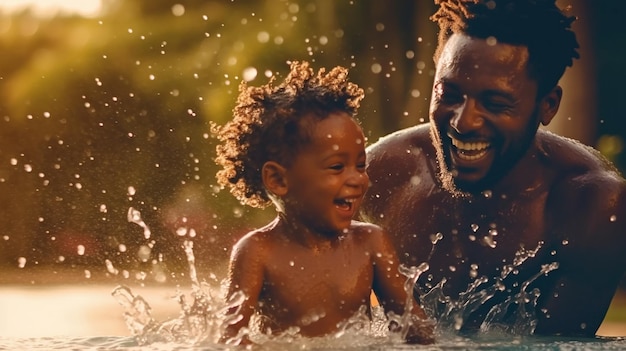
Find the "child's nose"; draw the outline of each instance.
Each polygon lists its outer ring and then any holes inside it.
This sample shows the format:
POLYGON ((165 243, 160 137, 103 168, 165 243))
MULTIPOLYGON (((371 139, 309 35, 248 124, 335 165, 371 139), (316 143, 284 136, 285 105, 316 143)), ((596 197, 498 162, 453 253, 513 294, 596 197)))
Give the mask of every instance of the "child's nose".
POLYGON ((349 172, 347 179, 347 184, 355 186, 367 186, 369 183, 369 178, 366 172, 363 171, 358 169, 354 169, 349 172))

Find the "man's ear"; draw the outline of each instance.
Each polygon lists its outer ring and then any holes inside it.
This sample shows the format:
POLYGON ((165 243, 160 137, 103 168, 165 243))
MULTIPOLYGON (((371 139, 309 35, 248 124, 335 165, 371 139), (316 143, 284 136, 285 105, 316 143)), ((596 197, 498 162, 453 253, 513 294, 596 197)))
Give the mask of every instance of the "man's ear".
POLYGON ((288 187, 286 175, 286 168, 274 161, 268 161, 263 165, 262 170, 262 180, 267 190, 273 194, 277 196, 283 196, 287 193, 288 187))
POLYGON ((557 85, 547 94, 541 99, 539 107, 540 108, 539 113, 539 120, 541 124, 545 126, 549 124, 556 114, 559 108, 562 96, 562 88, 557 85))

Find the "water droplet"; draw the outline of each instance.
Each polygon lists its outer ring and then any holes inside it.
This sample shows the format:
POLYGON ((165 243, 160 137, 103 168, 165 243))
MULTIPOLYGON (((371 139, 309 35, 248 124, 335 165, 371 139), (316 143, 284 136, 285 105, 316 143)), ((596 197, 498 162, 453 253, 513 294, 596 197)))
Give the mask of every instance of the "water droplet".
POLYGON ((610 221, 613 222, 615 222, 617 219, 616 215, 611 215, 610 217, 610 221))
POLYGON ((471 224, 471 228, 474 233, 476 233, 478 231, 479 227, 477 224, 471 224))
POLYGON ((171 11, 174 16, 179 17, 185 14, 185 7, 181 4, 176 4, 171 7, 171 11))
POLYGON ((371 65, 371 71, 376 74, 380 73, 382 70, 382 66, 380 65, 381 64, 375 63, 371 65))
POLYGON ((143 246, 140 246, 137 252, 137 257, 143 262, 147 262, 149 259, 151 254, 151 250, 149 246, 145 245, 141 245, 143 246))
POLYGON ((443 238, 443 234, 440 232, 439 232, 435 234, 431 234, 430 239, 432 244, 434 245, 443 238))
POLYGON ((270 35, 269 33, 265 31, 262 31, 257 34, 257 41, 261 43, 267 43, 270 39, 270 35))
POLYGON ((81 256, 85 254, 85 250, 86 250, 84 245, 78 245, 77 248, 77 254, 81 256))
POLYGON ((411 177, 410 181, 411 185, 416 186, 420 184, 421 182, 421 177, 417 175, 415 175, 411 177))
POLYGON ((24 268, 26 264, 27 261, 25 257, 19 257, 18 260, 18 267, 20 268, 24 268))
POLYGON ((256 68, 252 67, 248 67, 246 68, 245 68, 242 75, 243 75, 243 79, 247 82, 249 82, 255 79, 258 73, 256 68))
POLYGON ((293 261, 289 261, 289 264, 292 268, 295 264, 295 262, 293 261))

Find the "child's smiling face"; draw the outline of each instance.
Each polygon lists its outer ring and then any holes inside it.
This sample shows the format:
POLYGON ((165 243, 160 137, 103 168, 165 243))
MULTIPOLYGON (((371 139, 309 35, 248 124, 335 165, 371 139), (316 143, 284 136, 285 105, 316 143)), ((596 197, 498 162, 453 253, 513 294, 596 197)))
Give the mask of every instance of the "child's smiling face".
POLYGON ((337 235, 348 228, 361 203, 369 184, 369 179, 365 170, 366 160, 364 135, 359 125, 345 112, 332 113, 325 118, 312 124, 314 129, 311 134, 311 141, 298 152, 293 163, 287 170, 288 191, 284 198, 286 215, 316 232, 333 235, 337 235))

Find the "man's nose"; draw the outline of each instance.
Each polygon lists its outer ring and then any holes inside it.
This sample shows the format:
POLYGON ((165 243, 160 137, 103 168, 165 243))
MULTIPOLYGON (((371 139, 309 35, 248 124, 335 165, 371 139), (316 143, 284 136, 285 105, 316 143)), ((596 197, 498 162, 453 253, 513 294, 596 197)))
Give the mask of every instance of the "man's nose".
POLYGON ((468 98, 458 108, 453 111, 454 115, 450 121, 450 125, 454 130, 460 134, 465 134, 469 132, 474 131, 482 127, 484 120, 480 110, 477 105, 476 100, 468 98))

